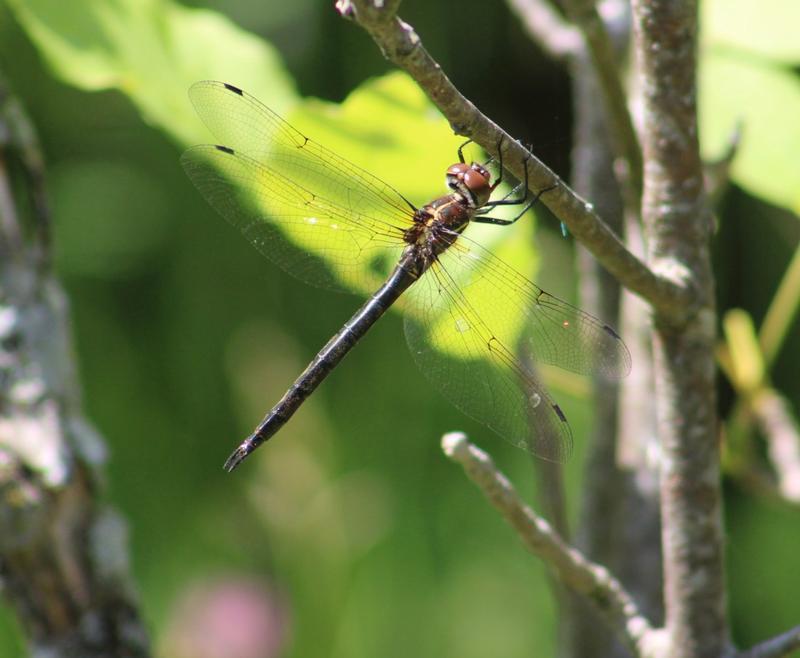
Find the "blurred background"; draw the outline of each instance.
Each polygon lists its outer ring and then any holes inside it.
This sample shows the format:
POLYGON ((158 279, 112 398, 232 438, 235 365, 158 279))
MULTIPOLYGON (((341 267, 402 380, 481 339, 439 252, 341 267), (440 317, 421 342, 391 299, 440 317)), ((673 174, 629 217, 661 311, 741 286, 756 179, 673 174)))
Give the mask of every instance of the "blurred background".
MULTIPOLYGON (((0 4, 0 72, 29 109, 44 147, 53 212, 55 264, 72 305, 74 339, 87 413, 108 442, 107 497, 130 521, 132 562, 144 610, 161 656, 173 658, 451 655, 516 657, 552 654, 556 624, 545 572, 439 448, 439 437, 460 428, 489 451, 530 501, 536 491, 530 457, 457 412, 419 374, 406 348, 399 314, 387 315, 276 438, 231 476, 220 468, 225 458, 362 301, 304 286, 262 257, 203 201, 178 164, 184 147, 212 140, 194 115, 185 92, 196 79, 218 79, 237 84, 289 118, 308 134, 386 179, 419 203, 439 193, 459 140, 413 86, 391 68, 362 30, 338 16, 329 2, 250 2, 235 0, 204 3, 15 0, 0 4)), ((571 115, 568 70, 544 57, 501 2, 433 3, 407 0, 400 11, 461 91, 563 177, 569 174, 571 115)), ((720 309, 742 307, 760 322, 798 241, 798 126, 800 54, 790 53, 777 63, 787 94, 765 121, 777 136, 756 131, 755 140, 774 155, 739 171, 720 202, 715 250, 720 309)), ((797 506, 749 491, 736 481, 726 488, 734 639, 746 645, 789 627, 800 617, 795 578, 800 527, 797 506)), ((496 239, 526 246, 511 259, 545 289, 576 301, 571 238, 563 239, 557 221, 542 211, 496 239)), ((752 98, 760 93, 725 60, 712 63, 739 85, 710 84, 709 151, 713 155, 748 109, 715 89, 752 98)), ((567 467, 569 502, 576 501, 591 407, 583 383, 566 380, 551 384, 574 429, 577 452, 567 467)), ((800 339, 790 332, 771 376, 790 401, 799 399, 800 339)), ((8 610, 0 606, 0 656, 25 656, 23 641, 8 610)), ((731 406, 734 393, 721 381, 721 413, 731 406)))

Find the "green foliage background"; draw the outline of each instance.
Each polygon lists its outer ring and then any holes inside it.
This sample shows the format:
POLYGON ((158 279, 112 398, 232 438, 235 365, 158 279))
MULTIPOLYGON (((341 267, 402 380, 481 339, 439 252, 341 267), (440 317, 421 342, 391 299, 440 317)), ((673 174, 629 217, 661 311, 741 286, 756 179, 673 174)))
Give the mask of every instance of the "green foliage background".
MULTIPOLYGON (((556 625, 543 571, 438 448, 442 432, 462 428, 493 454, 528 497, 533 495, 532 469, 528 457, 466 419, 442 400, 415 369, 404 345, 398 316, 383 320, 280 435, 234 476, 222 473, 221 462, 360 302, 307 287, 271 265, 207 207, 178 166, 179 153, 190 144, 212 141, 187 102, 186 89, 197 79, 221 79, 249 90, 317 140, 388 180, 417 202, 437 194, 458 140, 410 82, 390 68, 361 30, 339 19, 328 2, 250 3, 231 0, 200 9, 159 0, 10 0, 0 7, 0 69, 29 108, 45 146, 53 207, 57 267, 69 294, 87 412, 109 442, 108 497, 130 520, 133 564, 145 611, 162 655, 178 658, 178 602, 200 584, 259 582, 268 604, 278 609, 286 656, 550 656, 556 625)), ((745 123, 742 151, 733 173, 737 185, 725 199, 717 243, 721 306, 743 306, 760 318, 797 240, 799 115, 797 42, 781 32, 791 20, 762 22, 797 9, 788 1, 752 15, 748 1, 704 3, 702 127, 706 155, 718 154, 737 120, 745 123)), ((431 3, 408 0, 402 11, 465 94, 566 175, 568 168, 569 106, 566 73, 542 58, 501 3, 431 3)), ((748 643, 792 625, 800 611, 785 573, 800 535, 795 511, 730 490, 732 603, 738 640, 748 643)), ((538 239, 547 249, 532 251, 533 217, 510 230, 488 232, 485 239, 546 288, 566 298, 573 296, 568 242, 557 236, 557 222, 545 221, 538 239)), ((570 381, 553 391, 570 416, 579 452, 568 466, 571 499, 578 497, 583 435, 589 430, 588 405, 570 381)), ((798 340, 791 336, 773 379, 791 399, 797 399, 798 340)), ((13 618, 0 608, 0 656, 25 655, 13 618)))

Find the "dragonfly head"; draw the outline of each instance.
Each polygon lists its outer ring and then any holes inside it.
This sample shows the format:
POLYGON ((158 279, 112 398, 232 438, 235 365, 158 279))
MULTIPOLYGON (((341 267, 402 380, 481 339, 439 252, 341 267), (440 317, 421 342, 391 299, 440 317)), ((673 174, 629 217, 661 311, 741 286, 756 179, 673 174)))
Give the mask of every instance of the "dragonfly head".
POLYGON ((491 174, 483 165, 474 162, 470 164, 459 162, 450 166, 446 173, 446 183, 449 188, 461 194, 473 208, 479 208, 488 202, 493 189, 491 182, 491 174))

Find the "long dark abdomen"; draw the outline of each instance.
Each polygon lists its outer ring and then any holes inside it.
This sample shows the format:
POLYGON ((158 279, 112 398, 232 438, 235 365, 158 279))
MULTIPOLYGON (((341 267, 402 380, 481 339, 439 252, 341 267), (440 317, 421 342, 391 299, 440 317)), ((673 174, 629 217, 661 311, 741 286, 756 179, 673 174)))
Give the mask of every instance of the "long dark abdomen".
POLYGON ((386 282, 327 343, 289 389, 283 397, 264 418, 252 435, 245 440, 230 456, 223 467, 230 472, 261 444, 273 436, 291 417, 309 396, 358 341, 410 285, 417 280, 418 274, 414 273, 401 262, 394 270, 386 282))

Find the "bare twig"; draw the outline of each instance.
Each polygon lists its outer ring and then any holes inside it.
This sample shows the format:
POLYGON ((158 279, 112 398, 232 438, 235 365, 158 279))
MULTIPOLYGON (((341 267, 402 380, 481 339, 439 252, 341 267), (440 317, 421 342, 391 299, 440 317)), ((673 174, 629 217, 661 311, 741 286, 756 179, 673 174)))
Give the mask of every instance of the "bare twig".
POLYGON ((626 97, 618 71, 617 60, 612 42, 598 13, 595 0, 565 0, 565 6, 570 17, 580 29, 584 37, 605 106, 607 123, 611 137, 611 144, 616 155, 625 165, 624 169, 618 166, 615 169, 621 180, 626 207, 630 213, 637 215, 642 192, 642 157, 638 139, 627 104, 626 97))
POLYGON ((731 453, 728 463, 737 474, 747 476, 774 495, 794 504, 800 503, 800 434, 797 421, 793 416, 789 404, 782 395, 771 386, 767 373, 767 367, 751 316, 741 309, 732 309, 725 314, 723 322, 725 342, 718 351, 719 363, 737 393, 737 402, 732 412, 728 423, 731 453), (748 452, 749 444, 745 439, 749 436, 753 421, 757 422, 768 445, 768 455, 778 479, 777 486, 770 487, 760 475, 751 472, 757 466, 739 454, 748 452))
POLYGON ((643 216, 651 266, 664 276, 690 281, 701 302, 697 312, 678 318, 659 309, 654 320, 654 354, 659 433, 661 441, 661 499, 666 628, 672 657, 722 656, 729 646, 726 592, 723 558, 724 537, 722 515, 713 354, 716 325, 713 278, 709 252, 711 224, 704 197, 703 176, 698 144, 695 76, 696 68, 697 5, 691 0, 633 0, 634 44, 642 82, 644 176, 643 216))
POLYGON ((8 175, 4 161, 0 160, 0 262, 5 262, 13 258, 18 258, 22 252, 23 241, 21 227, 9 182, 8 175))
POLYGON ((728 188, 730 183, 730 170, 739 148, 742 135, 742 125, 737 125, 730 136, 726 150, 717 160, 704 162, 704 175, 706 192, 709 200, 709 207, 713 209, 717 208, 724 193, 728 188))
POLYGON ((753 401, 753 408, 763 432, 767 439, 769 457, 778 479, 778 490, 784 499, 794 504, 800 503, 800 435, 797 422, 790 411, 788 401, 774 389, 766 387, 753 401))
POLYGON ((342 14, 356 20, 372 37, 388 59, 409 73, 448 120, 456 133, 470 137, 490 153, 497 155, 499 144, 502 148, 505 164, 510 172, 522 180, 527 166, 529 183, 534 191, 557 186, 540 199, 622 284, 674 318, 685 317, 691 310, 694 294, 679 277, 657 275, 629 251, 594 211, 593 206, 582 199, 560 180, 556 174, 482 113, 460 93, 425 49, 411 26, 396 17, 395 12, 398 2, 376 2, 372 0, 337 0, 337 7, 342 14))
POLYGON ((639 611, 635 603, 622 586, 603 566, 590 562, 581 552, 565 543, 546 520, 540 517, 529 507, 523 503, 507 478, 499 472, 488 455, 471 444, 462 433, 452 433, 444 436, 442 440, 443 450, 448 457, 461 464, 469 478, 480 487, 486 497, 515 530, 527 548, 554 569, 563 583, 589 600, 608 618, 611 625, 636 655, 644 655, 645 647, 654 637, 649 622, 639 611))
POLYGON ((19 125, 20 112, 0 113, 1 132, 10 138, 12 149, 3 149, 0 159, 0 244, 6 252, 0 262, 0 579, 6 599, 15 610, 34 655, 55 658, 103 658, 110 655, 143 658, 149 655, 148 638, 136 606, 127 559, 125 524, 118 515, 97 501, 97 466, 105 454, 101 441, 81 412, 64 295, 47 267, 46 213, 41 160, 34 157, 39 151, 31 125, 19 125), (6 179, 5 158, 13 149, 26 171, 36 227, 22 231, 20 215, 6 179))
POLYGON ((737 654, 737 658, 779 658, 788 657, 789 654, 800 647, 800 626, 797 626, 792 629, 780 635, 763 642, 747 650, 737 654))
MULTIPOLYGON (((623 549, 620 514, 626 489, 624 476, 618 467, 616 459, 618 388, 599 378, 594 378, 594 421, 586 445, 587 454, 583 472, 579 521, 574 541, 588 558, 620 573, 621 560, 614 560, 623 549)), ((592 64, 585 52, 570 58, 573 107, 573 139, 571 180, 574 188, 581 195, 592 200, 600 215, 604 217, 616 232, 622 233, 622 205, 618 185, 613 172, 613 162, 605 113, 597 99, 600 93, 592 64)), ((616 642, 611 629, 599 622, 597 614, 590 606, 572 600, 565 623, 570 632, 563 634, 562 655, 573 657, 601 655, 611 658, 628 654, 627 650, 616 642)), ((581 306, 596 316, 610 321, 619 327, 620 286, 585 249, 579 248, 576 254, 578 258, 581 306)))
POLYGON ((552 58, 561 59, 575 55, 583 51, 583 41, 578 30, 565 21, 547 0, 507 0, 508 7, 519 17, 522 25, 532 39, 552 58))
MULTIPOLYGON (((8 92, 4 81, 0 78, 0 115, 6 118, 0 131, 3 136, 3 143, 13 149, 22 162, 24 175, 27 179, 27 190, 30 198, 34 222, 33 235, 34 239, 29 246, 31 257, 36 259, 39 268, 45 268, 49 265, 50 251, 50 214, 44 180, 44 160, 34 127, 17 98, 8 92)), ((10 220, 6 218, 3 230, 9 236, 16 230, 20 230, 21 222, 15 229, 10 220)), ((7 204, 1 209, 7 218, 13 217, 17 221, 12 203, 10 208, 7 204)), ((21 253, 22 243, 18 242, 12 253, 21 253)))

